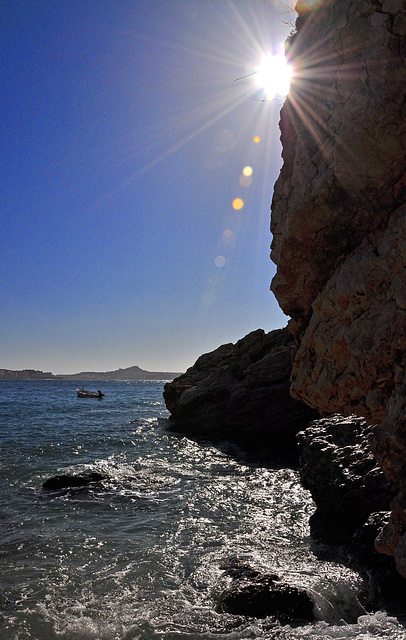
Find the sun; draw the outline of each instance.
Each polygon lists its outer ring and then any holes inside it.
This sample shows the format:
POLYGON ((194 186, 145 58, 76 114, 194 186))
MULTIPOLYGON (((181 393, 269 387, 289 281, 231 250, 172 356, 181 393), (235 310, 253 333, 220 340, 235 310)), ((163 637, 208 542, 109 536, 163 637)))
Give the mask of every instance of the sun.
POLYGON ((256 70, 253 78, 258 88, 264 91, 267 100, 279 97, 283 97, 287 95, 289 91, 291 79, 291 69, 287 62, 284 53, 277 53, 264 56, 260 64, 256 70))

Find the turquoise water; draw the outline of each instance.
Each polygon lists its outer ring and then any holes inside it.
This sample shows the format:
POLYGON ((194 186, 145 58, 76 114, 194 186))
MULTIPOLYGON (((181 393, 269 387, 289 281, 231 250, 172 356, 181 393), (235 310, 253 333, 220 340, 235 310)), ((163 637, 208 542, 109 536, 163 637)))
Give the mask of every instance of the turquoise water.
POLYGON ((196 442, 168 431, 168 415, 162 399, 163 382, 132 382, 86 383, 86 387, 106 393, 102 400, 76 398, 75 382, 51 381, 0 381, 0 640, 175 640, 182 638, 201 640, 250 638, 294 640, 406 638, 406 630, 401 621, 382 611, 374 613, 368 610, 367 589, 360 576, 333 559, 321 561, 310 539, 307 521, 314 507, 308 493, 299 485, 296 472, 290 469, 273 470, 260 465, 231 445, 218 446, 196 442), (216 612, 216 599, 226 583, 220 565, 226 558, 236 555, 256 568, 275 571, 291 583, 308 588, 314 597, 317 622, 295 628, 270 619, 258 620, 216 612), (42 482, 53 475, 97 470, 108 478, 99 485, 68 491, 44 492, 42 482))

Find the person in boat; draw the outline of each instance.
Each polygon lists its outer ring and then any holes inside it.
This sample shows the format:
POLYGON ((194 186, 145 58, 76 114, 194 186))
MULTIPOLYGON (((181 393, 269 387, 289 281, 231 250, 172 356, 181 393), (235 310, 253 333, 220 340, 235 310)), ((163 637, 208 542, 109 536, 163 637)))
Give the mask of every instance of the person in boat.
POLYGON ((99 399, 101 397, 103 397, 103 393, 99 390, 98 391, 98 395, 99 399))

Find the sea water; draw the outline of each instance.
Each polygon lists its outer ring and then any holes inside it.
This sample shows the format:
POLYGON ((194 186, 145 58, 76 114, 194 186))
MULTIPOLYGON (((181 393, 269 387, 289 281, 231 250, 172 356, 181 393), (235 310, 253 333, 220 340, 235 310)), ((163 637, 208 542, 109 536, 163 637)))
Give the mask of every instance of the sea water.
POLYGON ((277 640, 406 639, 406 621, 388 611, 371 611, 366 580, 340 560, 338 550, 316 547, 309 536, 308 520, 314 506, 308 493, 300 486, 296 470, 270 468, 227 443, 196 442, 168 430, 168 415, 162 398, 163 382, 86 382, 86 387, 106 393, 102 400, 76 398, 75 383, 51 380, 47 381, 0 381, 0 640, 204 640, 273 639, 277 640), (308 590, 314 600, 316 621, 299 626, 282 624, 273 618, 257 619, 221 613, 216 606, 220 592, 228 585, 221 566, 228 558, 235 557, 257 569, 278 573, 283 580, 308 590), (59 474, 76 474, 95 470, 107 478, 97 485, 69 490, 45 491, 42 486, 46 479, 59 474))

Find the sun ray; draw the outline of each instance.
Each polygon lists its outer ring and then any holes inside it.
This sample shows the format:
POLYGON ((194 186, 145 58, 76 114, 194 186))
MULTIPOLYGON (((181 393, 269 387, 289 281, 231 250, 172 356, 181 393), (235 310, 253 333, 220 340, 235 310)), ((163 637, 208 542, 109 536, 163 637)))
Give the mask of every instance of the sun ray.
MULTIPOLYGON (((117 189, 121 189, 140 178, 181 150, 211 129, 215 130, 216 125, 226 118, 234 111, 240 109, 251 95, 251 89, 258 90, 253 82, 240 82, 241 86, 233 83, 235 69, 245 70, 253 76, 257 73, 254 61, 259 61, 267 50, 282 51, 282 43, 278 43, 278 50, 269 39, 269 33, 253 10, 252 14, 256 19, 250 22, 246 20, 232 0, 229 5, 235 18, 222 27, 234 35, 235 46, 222 49, 214 38, 200 38, 175 44, 164 37, 159 42, 145 35, 141 37, 147 43, 163 49, 182 51, 186 60, 206 60, 208 64, 204 67, 205 71, 210 69, 210 75, 204 75, 203 83, 208 89, 207 94, 201 91, 195 76, 189 76, 199 90, 199 104, 186 93, 187 100, 180 110, 165 114, 165 118, 154 122, 150 130, 135 134, 128 144, 128 153, 133 155, 135 162, 132 174, 123 176, 117 189)), ((237 137, 241 139, 244 133, 258 123, 261 118, 271 118, 276 120, 275 128, 276 132, 279 113, 279 106, 276 102, 275 107, 264 113, 263 105, 249 107, 240 121, 237 137)), ((138 39, 140 35, 128 29, 125 35, 138 39)), ((251 132, 253 136, 259 130, 251 132)))

